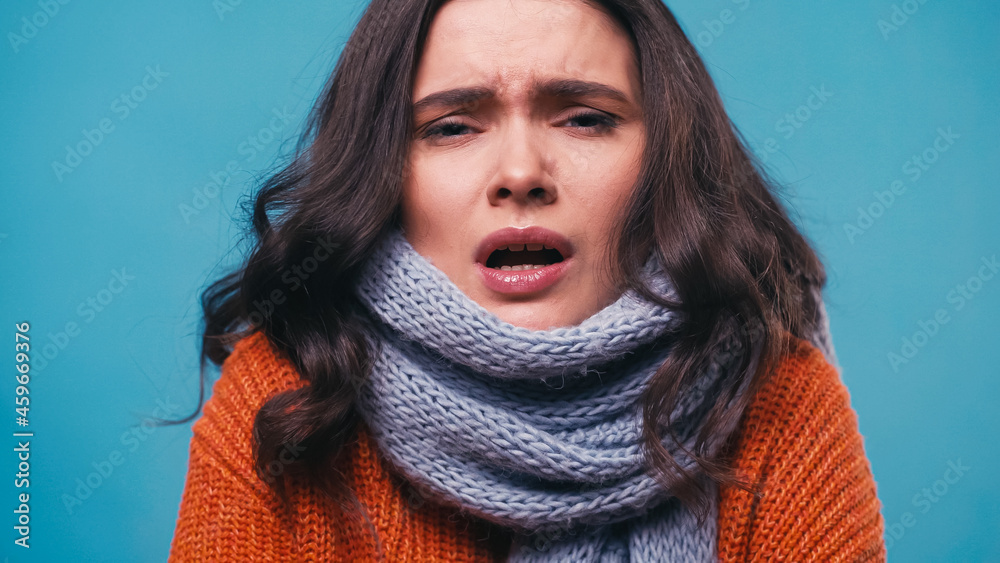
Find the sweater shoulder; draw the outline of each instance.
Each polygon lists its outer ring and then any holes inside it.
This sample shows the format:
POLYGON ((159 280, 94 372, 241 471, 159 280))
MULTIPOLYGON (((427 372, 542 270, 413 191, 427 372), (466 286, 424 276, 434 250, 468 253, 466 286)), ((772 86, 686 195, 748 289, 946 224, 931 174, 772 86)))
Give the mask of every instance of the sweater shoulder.
POLYGON ((192 426, 192 442, 198 442, 209 452, 247 479, 256 482, 252 477, 253 469, 253 427, 258 411, 271 397, 282 392, 300 387, 305 384, 292 364, 268 339, 262 332, 257 332, 242 339, 236 343, 231 354, 223 362, 220 375, 213 385, 211 395, 205 403, 202 415, 192 426))
POLYGON ((211 395, 205 403, 203 415, 192 426, 193 435, 189 447, 189 466, 170 555, 169 561, 246 560, 262 557, 269 560, 289 560, 289 554, 308 548, 313 542, 296 538, 290 542, 287 532, 296 515, 287 511, 275 494, 256 472, 253 453, 253 424, 258 410, 272 395, 297 386, 299 378, 289 362, 281 357, 262 333, 256 333, 239 341, 222 365, 221 375, 213 386, 211 395))
MULTIPOLYGON (((171 561, 248 560, 258 557, 282 561, 497 561, 507 539, 500 529, 439 504, 419 492, 390 470, 363 421, 358 422, 341 455, 329 461, 328 470, 342 475, 354 498, 334 499, 318 483, 298 474, 287 481, 290 503, 286 506, 254 471, 253 426, 258 409, 277 393, 307 385, 289 360, 260 332, 238 341, 223 367, 201 419, 195 422, 191 450, 191 466, 171 561)), ((289 452, 294 458, 305 445, 293 445, 289 452)), ((284 470, 280 457, 276 474, 284 470)))
POLYGON ((263 332, 258 331, 242 339, 235 344, 233 351, 223 363, 222 374, 217 385, 221 384, 224 390, 237 392, 248 400, 258 400, 267 398, 275 393, 298 387, 305 383, 301 378, 289 359, 271 342, 263 332))
POLYGON ((790 345, 778 365, 745 412, 737 436, 734 464, 741 476, 753 484, 752 492, 729 486, 720 491, 719 523, 720 553, 724 560, 754 561, 775 558, 802 561, 885 561, 883 522, 876 486, 847 388, 841 380, 839 372, 825 358, 821 351, 804 340, 790 337, 790 345))
POLYGON ((232 352, 222 364, 220 376, 213 386, 211 398, 206 402, 204 415, 193 426, 195 433, 210 422, 243 429, 250 428, 259 408, 276 394, 299 387, 305 384, 292 364, 269 340, 263 332, 257 332, 242 339, 235 344, 232 352))
POLYGON ((743 431, 758 436, 761 431, 778 432, 798 427, 803 423, 811 423, 809 428, 814 430, 815 423, 831 411, 842 415, 853 414, 849 393, 838 372, 816 346, 807 341, 789 336, 789 344, 777 366, 755 398, 744 418, 743 431))

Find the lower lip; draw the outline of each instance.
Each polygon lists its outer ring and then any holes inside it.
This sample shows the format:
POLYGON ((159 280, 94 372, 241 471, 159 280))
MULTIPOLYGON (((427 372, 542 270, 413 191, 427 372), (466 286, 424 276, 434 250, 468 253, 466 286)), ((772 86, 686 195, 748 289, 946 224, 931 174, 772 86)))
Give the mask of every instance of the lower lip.
POLYGON ((568 267, 570 257, 560 262, 531 270, 500 270, 487 267, 481 263, 476 262, 482 278, 487 288, 500 293, 509 294, 526 294, 540 291, 552 286, 563 276, 568 267))

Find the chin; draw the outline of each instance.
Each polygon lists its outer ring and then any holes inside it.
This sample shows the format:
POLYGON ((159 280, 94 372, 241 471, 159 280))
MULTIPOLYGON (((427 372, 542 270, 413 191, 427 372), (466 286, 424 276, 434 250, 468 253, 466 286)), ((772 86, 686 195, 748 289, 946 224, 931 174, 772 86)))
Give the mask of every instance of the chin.
POLYGON ((513 325, 531 330, 539 331, 571 326, 578 324, 584 320, 586 316, 563 310, 555 310, 551 304, 535 302, 536 303, 525 302, 521 303, 511 303, 486 308, 502 320, 513 325))

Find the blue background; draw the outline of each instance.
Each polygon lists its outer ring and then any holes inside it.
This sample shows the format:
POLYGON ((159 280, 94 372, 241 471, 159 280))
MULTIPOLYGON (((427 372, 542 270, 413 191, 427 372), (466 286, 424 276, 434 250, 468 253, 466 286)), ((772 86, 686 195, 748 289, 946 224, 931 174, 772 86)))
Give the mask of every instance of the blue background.
MULTIPOLYGON (((36 1, 7 1, 0 12, 0 103, 4 133, 0 139, 0 269, 0 329, 11 346, 0 353, 12 365, 14 323, 29 321, 36 350, 49 344, 46 366, 36 353, 31 387, 31 551, 13 545, 16 461, 13 437, 1 438, 0 553, 11 561, 164 561, 168 553, 186 473, 190 425, 142 430, 140 423, 161 404, 187 415, 197 398, 197 299, 200 289, 239 259, 239 204, 295 142, 305 117, 366 3, 360 2, 241 3, 222 13, 208 0, 163 3, 67 2, 23 43, 10 37, 42 10, 36 1), (52 168, 104 121, 107 132, 69 173, 52 168), (80 503, 65 504, 89 475, 109 466, 114 469, 80 503), (232 162, 233 173, 219 193, 206 186, 232 162)), ((1000 278, 980 266, 1000 252, 997 191, 1000 4, 965 0, 813 2, 686 0, 669 3, 711 69, 731 117, 780 181, 794 217, 819 250, 831 275, 826 297, 834 341, 884 506, 890 561, 1000 561, 1000 453, 996 348, 1000 278), (878 27, 904 6, 919 9, 894 29, 878 27), (916 179, 905 163, 925 153, 933 161, 916 179), (950 461, 969 468, 953 484, 943 482, 950 461), (925 335, 917 334, 940 309, 948 320, 925 335), (942 153, 932 151, 940 129, 958 136, 937 141, 942 153), (973 298, 956 299, 958 285, 965 285, 973 298), (919 500, 926 487, 936 501, 919 500), (889 353, 907 360, 893 365, 889 353)), ((16 432, 13 377, 0 382, 3 427, 16 432)))

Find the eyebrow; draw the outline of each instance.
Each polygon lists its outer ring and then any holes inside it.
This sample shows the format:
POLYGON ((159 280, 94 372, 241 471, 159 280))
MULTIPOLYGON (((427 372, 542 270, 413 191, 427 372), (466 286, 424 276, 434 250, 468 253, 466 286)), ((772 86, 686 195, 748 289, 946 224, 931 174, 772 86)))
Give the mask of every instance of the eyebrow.
MULTIPOLYGON (((619 103, 627 105, 631 103, 627 95, 615 88, 601 83, 572 79, 555 79, 540 82, 536 81, 532 83, 531 90, 532 97, 554 97, 571 98, 602 97, 609 98, 619 103)), ((495 91, 488 87, 465 87, 436 92, 425 97, 413 104, 413 113, 415 114, 432 109, 440 109, 473 104, 477 101, 495 96, 495 91)))

